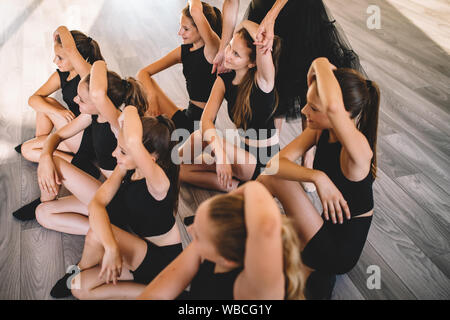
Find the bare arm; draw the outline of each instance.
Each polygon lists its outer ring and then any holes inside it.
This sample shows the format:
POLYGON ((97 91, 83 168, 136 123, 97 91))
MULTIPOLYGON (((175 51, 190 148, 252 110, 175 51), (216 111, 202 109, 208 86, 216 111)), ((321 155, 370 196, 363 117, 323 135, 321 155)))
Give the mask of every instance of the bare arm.
MULTIPOLYGON (((266 52, 262 46, 258 45, 256 51, 256 64, 257 68, 256 75, 256 80, 259 88, 263 91, 267 93, 273 90, 275 82, 275 69, 272 56, 272 52, 269 50, 266 50, 266 52)), ((249 33, 255 41, 258 28, 258 24, 248 20, 246 20, 241 23, 240 27, 245 28, 249 33)))
POLYGON ((107 71, 106 62, 99 60, 94 63, 91 70, 91 77, 89 87, 89 96, 92 101, 95 105, 99 112, 110 124, 112 129, 117 133, 119 129, 119 124, 117 120, 121 113, 114 105, 107 95, 108 84, 107 75, 107 71))
POLYGON ((137 166, 142 172, 146 178, 146 182, 149 193, 157 200, 162 200, 165 198, 170 187, 170 181, 164 171, 156 162, 155 157, 148 152, 142 142, 142 124, 136 108, 132 106, 127 106, 123 112, 123 132, 127 149, 127 150, 131 155, 137 166))
POLYGON ((200 0, 189 0, 190 9, 190 13, 199 32, 201 37, 205 43, 205 48, 204 50, 207 61, 211 63, 216 55, 218 51, 220 44, 220 39, 218 35, 214 32, 203 13, 203 8, 202 4, 200 0))
POLYGON ((236 281, 234 291, 236 299, 283 299, 284 295, 283 252, 281 233, 281 214, 277 205, 273 198, 266 188, 258 182, 248 182, 242 187, 242 191, 245 201, 245 220, 247 231, 246 249, 244 261, 244 269, 239 275, 236 281))
POLYGON ((338 139, 343 147, 344 156, 346 156, 350 163, 349 167, 366 173, 370 170, 371 161, 373 153, 367 140, 363 133, 358 130, 354 122, 349 116, 348 112, 345 109, 341 89, 337 80, 333 72, 334 66, 330 64, 327 58, 318 58, 313 62, 308 75, 308 85, 315 79, 317 83, 317 89, 319 97, 322 103, 323 110, 327 115, 331 123, 333 129, 338 139))
POLYGON ((157 300, 172 300, 178 297, 183 291, 192 281, 199 269, 201 261, 201 258, 197 252, 195 240, 194 240, 179 254, 177 258, 172 261, 144 290, 138 299, 157 300))
POLYGON ((59 36, 64 50, 67 54, 70 61, 78 75, 82 78, 89 74, 91 66, 82 56, 76 47, 76 45, 72 35, 68 29, 64 26, 60 26, 55 32, 55 37, 59 36))
POLYGON ((232 39, 238 15, 239 7, 239 0, 225 0, 223 4, 222 12, 223 22, 222 32, 219 50, 213 62, 213 66, 212 73, 216 73, 216 69, 220 73, 224 72, 225 70, 223 66, 224 58, 224 53, 225 49, 231 40, 232 39))

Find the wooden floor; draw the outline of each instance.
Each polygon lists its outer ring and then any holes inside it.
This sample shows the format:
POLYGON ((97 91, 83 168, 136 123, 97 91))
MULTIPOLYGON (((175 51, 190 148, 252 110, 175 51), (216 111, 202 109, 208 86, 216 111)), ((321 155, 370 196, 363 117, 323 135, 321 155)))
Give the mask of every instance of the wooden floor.
MULTIPOLYGON (((379 177, 375 185, 375 213, 368 240, 359 263, 351 272, 338 278, 333 297, 337 299, 450 299, 450 161, 450 67, 448 38, 450 6, 447 0, 422 1, 418 0, 326 0, 327 5, 343 28, 354 49, 359 53, 366 72, 380 85, 382 94, 378 149, 379 177), (381 30, 369 30, 366 25, 368 5, 377 5, 381 10, 381 30), (367 267, 377 265, 381 271, 381 289, 369 290, 367 267)), ((27 104, 27 98, 53 73, 52 32, 61 24, 84 31, 99 42, 109 68, 125 76, 136 74, 138 70, 180 44, 177 34, 179 14, 186 0, 136 0, 125 2, 118 0, 21 0, 2 0, 0 4, 0 69, 3 75, 0 90, 0 299, 49 299, 50 287, 64 274, 66 267, 79 261, 83 245, 83 237, 60 234, 40 227, 35 221, 24 223, 14 220, 10 213, 38 196, 36 165, 23 160, 13 149, 15 145, 34 136, 34 112, 27 104)), ((155 77, 179 107, 186 106, 188 100, 180 65, 155 77)), ((180 197, 180 217, 192 215, 199 204, 214 193, 183 185, 180 197)), ((283 125, 282 140, 284 146, 301 131, 299 122, 283 125)), ((241 1, 240 13, 242 17, 249 0, 241 1)), ((185 244, 190 240, 181 227, 185 244)), ((310 196, 317 203, 317 193, 310 196)), ((221 7, 221 1, 210 1, 221 7)), ((228 119, 219 124, 226 126, 228 119)))

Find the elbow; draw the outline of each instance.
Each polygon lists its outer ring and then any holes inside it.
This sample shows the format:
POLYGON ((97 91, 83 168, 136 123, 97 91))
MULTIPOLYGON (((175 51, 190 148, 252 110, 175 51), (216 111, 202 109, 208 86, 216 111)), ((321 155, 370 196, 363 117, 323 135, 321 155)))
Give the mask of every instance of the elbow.
POLYGON ((190 13, 192 17, 194 20, 200 18, 203 13, 203 8, 201 2, 194 2, 194 3, 190 5, 190 13))
POLYGON ((33 95, 29 97, 28 101, 28 105, 33 108, 35 107, 33 107, 34 103, 35 98, 36 100, 36 95, 33 95))
POLYGON ((145 77, 149 77, 150 75, 145 69, 145 68, 139 70, 136 76, 138 80, 142 82, 145 77))
POLYGON ((107 95, 105 91, 106 90, 98 89, 91 89, 89 92, 89 97, 94 104, 98 106, 99 105, 104 101, 106 100, 107 95))

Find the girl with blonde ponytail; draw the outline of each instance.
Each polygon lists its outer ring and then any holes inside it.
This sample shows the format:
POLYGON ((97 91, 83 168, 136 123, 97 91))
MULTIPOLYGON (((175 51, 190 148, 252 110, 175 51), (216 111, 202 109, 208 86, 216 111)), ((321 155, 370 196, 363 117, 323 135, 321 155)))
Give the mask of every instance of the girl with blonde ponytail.
POLYGON ((301 263, 299 242, 296 233, 288 219, 282 216, 276 203, 266 189, 259 182, 249 182, 228 194, 216 196, 205 201, 198 207, 193 224, 187 228, 193 239, 187 248, 148 285, 141 295, 140 299, 173 299, 178 298, 201 299, 221 299, 225 300, 240 299, 254 300, 279 299, 304 299, 303 290, 309 271, 301 263), (190 292, 182 292, 190 284, 190 292))

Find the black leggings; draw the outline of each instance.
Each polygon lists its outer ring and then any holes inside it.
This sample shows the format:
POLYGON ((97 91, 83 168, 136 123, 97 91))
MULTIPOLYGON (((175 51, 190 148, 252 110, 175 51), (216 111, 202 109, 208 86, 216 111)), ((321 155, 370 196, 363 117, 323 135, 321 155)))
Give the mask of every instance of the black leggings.
POLYGON ((333 224, 330 219, 329 221, 324 220, 324 224, 320 229, 307 244, 302 253, 302 260, 306 265, 315 270, 332 274, 344 274, 350 271, 357 263, 364 247, 372 220, 372 216, 368 217, 354 218, 341 224, 333 224))
POLYGON ((200 121, 203 111, 203 109, 197 106, 190 102, 188 108, 182 110, 178 110, 172 117, 171 119, 174 123, 177 129, 184 129, 188 130, 192 134, 195 129, 194 124, 195 126, 195 121, 200 121))
POLYGON ((256 159, 256 164, 254 172, 250 180, 256 180, 257 178, 265 168, 270 159, 281 150, 279 144, 276 144, 272 146, 264 147, 251 147, 246 144, 242 142, 241 145, 242 148, 249 153, 254 155, 256 159))

